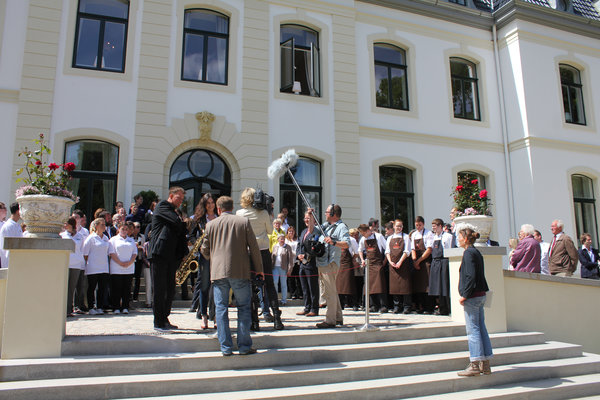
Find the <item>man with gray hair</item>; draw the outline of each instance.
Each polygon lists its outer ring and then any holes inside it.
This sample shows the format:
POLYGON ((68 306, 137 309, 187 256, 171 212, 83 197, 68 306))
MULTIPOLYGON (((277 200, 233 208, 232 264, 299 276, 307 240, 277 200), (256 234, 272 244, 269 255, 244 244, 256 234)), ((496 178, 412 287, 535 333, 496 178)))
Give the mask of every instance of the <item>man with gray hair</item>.
POLYGON ((564 276, 571 276, 576 269, 578 261, 578 252, 571 238, 563 232, 564 224, 561 220, 554 220, 551 225, 551 230, 554 236, 549 251, 549 270, 551 275, 564 276))
POLYGON ((541 273, 541 249, 538 241, 534 238, 535 230, 531 224, 523 224, 519 233, 520 241, 512 255, 510 262, 516 271, 521 271, 537 273, 541 273))

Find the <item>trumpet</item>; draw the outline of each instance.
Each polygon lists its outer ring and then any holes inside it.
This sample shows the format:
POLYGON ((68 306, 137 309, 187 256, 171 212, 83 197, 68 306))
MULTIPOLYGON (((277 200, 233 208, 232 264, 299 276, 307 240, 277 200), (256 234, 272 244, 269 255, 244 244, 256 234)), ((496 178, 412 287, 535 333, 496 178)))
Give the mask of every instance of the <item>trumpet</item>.
POLYGON ((199 250, 205 236, 204 232, 196 241, 192 249, 181 263, 176 272, 175 277, 175 281, 177 285, 181 285, 187 278, 190 273, 194 273, 198 271, 199 265, 197 259, 199 255, 199 250))

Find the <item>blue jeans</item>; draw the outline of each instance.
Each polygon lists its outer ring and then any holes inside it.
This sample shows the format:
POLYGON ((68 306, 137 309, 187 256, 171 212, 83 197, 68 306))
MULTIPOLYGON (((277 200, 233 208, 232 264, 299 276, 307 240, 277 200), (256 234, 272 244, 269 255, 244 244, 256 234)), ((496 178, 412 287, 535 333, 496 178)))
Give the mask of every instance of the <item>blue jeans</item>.
POLYGON ((287 300, 287 273, 279 266, 275 266, 272 271, 275 289, 277 289, 278 282, 280 282, 281 286, 282 299, 281 300, 282 304, 285 304, 287 300))
POLYGON ((491 343, 485 324, 484 313, 484 304, 487 296, 480 296, 466 299, 464 303, 464 307, 466 327, 470 357, 470 361, 481 361, 490 359, 493 355, 491 343))
POLYGON ((199 319, 207 315, 207 311, 209 303, 210 277, 210 261, 201 256, 198 259, 199 264, 197 274, 197 279, 195 284, 192 302, 192 307, 197 306, 197 313, 196 317, 199 319))
POLYGON ((252 340, 250 336, 251 316, 251 285, 250 280, 225 278, 213 282, 214 298, 216 309, 216 313, 217 333, 220 344, 221 352, 225 354, 230 354, 233 347, 228 315, 229 293, 230 288, 232 289, 236 300, 238 315, 237 344, 238 350, 242 353, 249 351, 252 345, 252 340))

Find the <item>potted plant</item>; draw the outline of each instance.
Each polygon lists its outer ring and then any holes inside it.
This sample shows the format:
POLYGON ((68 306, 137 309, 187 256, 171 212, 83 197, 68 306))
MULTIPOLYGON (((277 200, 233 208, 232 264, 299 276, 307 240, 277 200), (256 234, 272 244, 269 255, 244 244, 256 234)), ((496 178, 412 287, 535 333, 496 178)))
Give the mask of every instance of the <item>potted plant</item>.
POLYGON ((480 188, 478 179, 471 175, 467 174, 459 177, 457 185, 453 188, 451 196, 453 197, 455 206, 453 210, 455 214, 454 223, 456 228, 460 229, 459 224, 467 224, 480 234, 480 238, 475 243, 476 246, 485 246, 490 235, 494 219, 491 213, 489 195, 488 190, 480 188))
POLYGON ((16 190, 16 199, 20 206, 20 214, 27 227, 27 236, 32 237, 60 238, 59 234, 64 224, 70 215, 71 208, 78 199, 67 187, 72 172, 75 168, 75 163, 69 162, 64 164, 48 163, 51 152, 44 139, 44 135, 40 133, 39 138, 33 141, 38 149, 32 150, 25 147, 18 155, 26 158, 24 166, 15 172, 18 177, 16 181, 25 184, 16 190))

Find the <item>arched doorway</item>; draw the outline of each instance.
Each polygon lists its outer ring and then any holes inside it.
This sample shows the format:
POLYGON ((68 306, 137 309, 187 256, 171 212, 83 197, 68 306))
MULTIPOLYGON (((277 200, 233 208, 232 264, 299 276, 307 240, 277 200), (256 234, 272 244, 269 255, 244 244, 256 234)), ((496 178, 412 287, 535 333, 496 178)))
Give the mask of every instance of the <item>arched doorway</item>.
POLYGON ((217 196, 226 195, 231 195, 231 176, 230 169, 222 158, 215 153, 208 150, 200 149, 194 149, 181 154, 173 163, 170 170, 169 179, 169 186, 179 186, 185 189, 186 193, 185 199, 182 205, 182 211, 189 215, 193 214, 194 208, 205 193, 211 193, 217 196))

